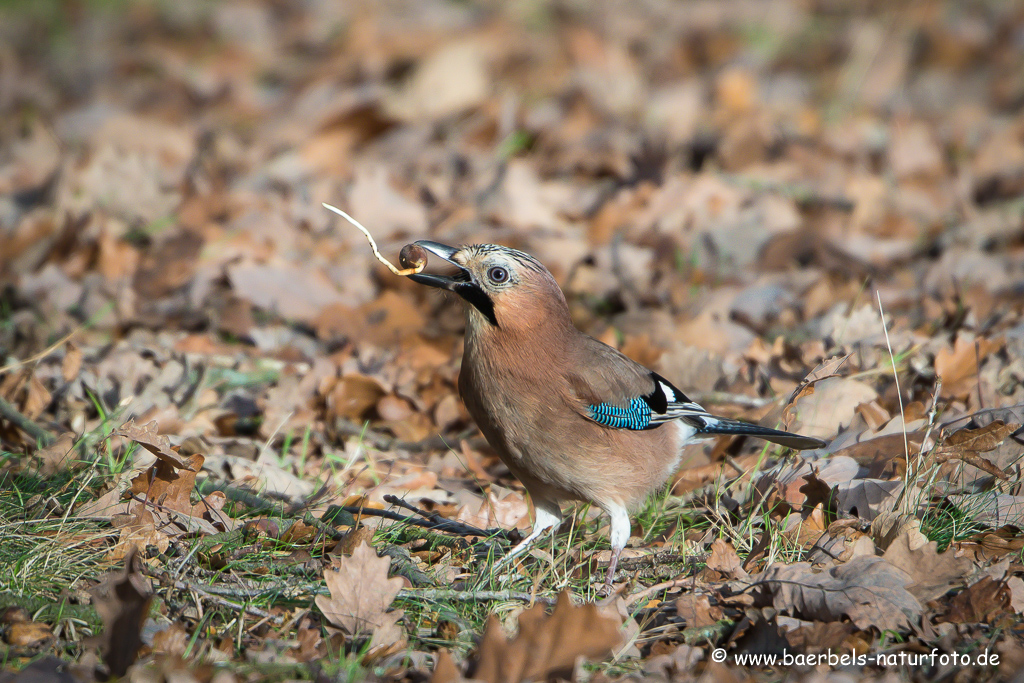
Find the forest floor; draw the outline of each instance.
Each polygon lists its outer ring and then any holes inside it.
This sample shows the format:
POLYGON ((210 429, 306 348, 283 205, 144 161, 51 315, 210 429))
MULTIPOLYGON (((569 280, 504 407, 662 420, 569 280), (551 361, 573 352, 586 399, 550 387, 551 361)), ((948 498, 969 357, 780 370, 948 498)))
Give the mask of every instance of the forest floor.
POLYGON ((1024 666, 1024 99, 1024 3, 995 0, 764 0, 600 2, 79 0, 0 1, 0 681, 391 680, 897 681, 1012 680, 1024 666), (722 438, 688 447, 678 474, 638 512, 612 597, 597 596, 609 557, 607 517, 581 505, 557 533, 498 576, 492 562, 531 526, 529 497, 477 431, 456 392, 465 325, 459 300, 389 273, 354 228, 321 206, 338 205, 371 229, 388 259, 415 239, 511 245, 537 257, 563 286, 576 326, 663 375, 713 412, 823 438, 828 447, 799 454, 746 439, 722 438))

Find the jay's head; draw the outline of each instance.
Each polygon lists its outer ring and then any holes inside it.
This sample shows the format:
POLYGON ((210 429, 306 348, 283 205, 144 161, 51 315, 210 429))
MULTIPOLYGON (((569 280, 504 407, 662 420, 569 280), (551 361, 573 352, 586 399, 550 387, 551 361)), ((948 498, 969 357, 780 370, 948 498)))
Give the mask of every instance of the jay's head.
POLYGON ((549 271, 538 261, 526 253, 498 245, 488 244, 453 247, 423 239, 415 244, 455 266, 457 270, 453 275, 415 274, 409 276, 414 282, 455 292, 467 303, 469 324, 477 328, 489 327, 510 331, 529 328, 544 322, 563 322, 569 320, 568 308, 563 294, 549 271))

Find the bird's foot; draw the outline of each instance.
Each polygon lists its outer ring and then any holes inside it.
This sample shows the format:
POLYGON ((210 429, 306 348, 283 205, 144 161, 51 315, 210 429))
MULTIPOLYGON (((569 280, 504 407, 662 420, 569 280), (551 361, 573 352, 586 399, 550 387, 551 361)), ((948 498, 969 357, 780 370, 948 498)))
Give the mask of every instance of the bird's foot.
POLYGON ((609 564, 604 585, 599 589, 598 596, 602 598, 606 598, 612 595, 614 591, 614 583, 615 575, 620 555, 622 551, 621 547, 617 548, 613 546, 609 564))

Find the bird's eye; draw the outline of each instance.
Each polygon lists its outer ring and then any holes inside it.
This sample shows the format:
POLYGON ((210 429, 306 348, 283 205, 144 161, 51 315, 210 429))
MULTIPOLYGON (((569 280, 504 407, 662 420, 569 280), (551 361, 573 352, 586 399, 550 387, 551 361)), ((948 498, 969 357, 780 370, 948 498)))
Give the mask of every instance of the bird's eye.
POLYGON ((506 282, 509 277, 508 271, 504 268, 496 265, 488 270, 488 277, 493 283, 500 284, 506 282))

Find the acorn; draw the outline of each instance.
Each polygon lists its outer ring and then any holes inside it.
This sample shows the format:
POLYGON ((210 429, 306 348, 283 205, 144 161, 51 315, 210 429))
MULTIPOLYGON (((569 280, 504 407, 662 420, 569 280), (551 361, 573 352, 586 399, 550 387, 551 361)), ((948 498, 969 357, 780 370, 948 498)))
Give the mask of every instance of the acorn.
POLYGON ((418 245, 414 244, 407 244, 402 249, 399 256, 399 262, 403 269, 410 270, 418 273, 427 265, 428 255, 425 249, 418 245))

